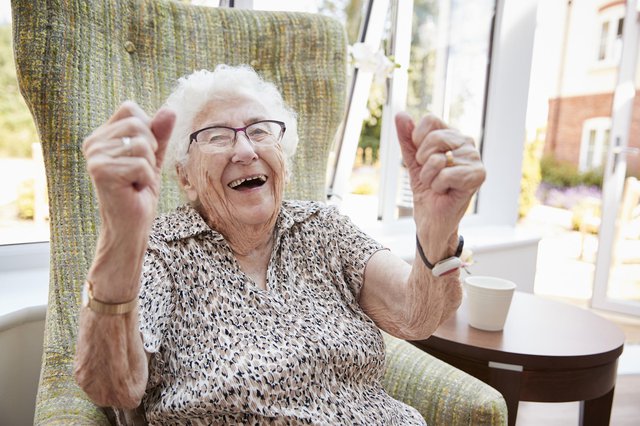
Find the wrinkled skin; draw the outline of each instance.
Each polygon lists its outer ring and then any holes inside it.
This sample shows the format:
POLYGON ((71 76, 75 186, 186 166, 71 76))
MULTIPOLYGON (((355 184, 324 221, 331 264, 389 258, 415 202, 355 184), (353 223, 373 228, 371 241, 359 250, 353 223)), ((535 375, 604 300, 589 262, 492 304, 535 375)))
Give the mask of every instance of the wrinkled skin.
MULTIPOLYGON (((285 165, 283 154, 280 145, 264 146, 254 146, 242 132, 238 132, 236 143, 232 147, 219 149, 213 152, 204 152, 195 142, 191 145, 187 162, 184 166, 178 166, 180 181, 190 201, 194 204, 210 226, 223 234, 236 254, 242 256, 249 254, 254 248, 270 240, 283 196, 284 187, 285 165), (267 178, 266 183, 260 187, 248 189, 233 189, 228 185, 237 179, 264 174, 267 178)), ((192 128, 197 129, 213 125, 221 125, 238 128, 262 119, 272 119, 261 103, 249 98, 240 97, 230 100, 215 100, 208 103, 203 112, 196 117, 192 128)))

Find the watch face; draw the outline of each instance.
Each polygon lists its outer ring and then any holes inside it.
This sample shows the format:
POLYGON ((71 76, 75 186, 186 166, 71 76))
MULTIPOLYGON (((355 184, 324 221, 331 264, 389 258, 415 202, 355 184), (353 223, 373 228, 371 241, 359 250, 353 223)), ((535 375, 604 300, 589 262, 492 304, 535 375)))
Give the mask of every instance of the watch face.
POLYGON ((462 266, 462 261, 457 257, 450 257, 437 263, 432 270, 432 274, 437 277, 449 274, 461 268, 462 266))

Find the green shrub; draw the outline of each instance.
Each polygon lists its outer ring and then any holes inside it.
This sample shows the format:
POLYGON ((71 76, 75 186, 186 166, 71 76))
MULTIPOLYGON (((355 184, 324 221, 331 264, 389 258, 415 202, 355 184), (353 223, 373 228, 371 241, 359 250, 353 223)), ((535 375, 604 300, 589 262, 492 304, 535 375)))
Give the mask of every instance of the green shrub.
POLYGON ((39 140, 30 111, 20 93, 16 76, 16 68, 14 60, 12 45, 12 30, 10 25, 0 25, 0 86, 3 90, 0 90, 0 157, 13 157, 28 158, 32 155, 31 144, 39 140))
POLYGON ((590 170, 581 174, 582 183, 587 186, 594 186, 601 187, 603 182, 603 172, 602 168, 590 170))
POLYGON ((541 180, 540 153, 543 142, 543 138, 537 138, 533 141, 527 141, 525 145, 522 168, 521 186, 519 198, 519 217, 523 217, 527 215, 531 208, 537 203, 536 192, 541 180))
POLYGON ((561 162, 550 156, 545 156, 540 160, 541 176, 541 181, 557 187, 572 187, 581 185, 590 186, 602 186, 603 173, 601 169, 597 169, 584 172, 580 172, 575 165, 565 162, 561 162))
POLYGON ((26 219, 30 220, 34 219, 35 213, 35 185, 33 179, 29 179, 21 182, 18 188, 18 196, 17 200, 18 214, 19 219, 26 219))
POLYGON ((363 156, 362 160, 365 160, 364 155, 364 151, 367 147, 372 149, 372 159, 374 163, 377 161, 379 154, 380 136, 374 136, 364 133, 365 126, 363 126, 363 132, 360 137, 358 147, 363 148, 363 156))
POLYGON ((373 152, 373 161, 375 162, 378 158, 379 154, 381 131, 381 123, 382 121, 380 116, 375 116, 372 112, 370 119, 363 122, 363 124, 358 146, 364 149, 370 147, 373 152))

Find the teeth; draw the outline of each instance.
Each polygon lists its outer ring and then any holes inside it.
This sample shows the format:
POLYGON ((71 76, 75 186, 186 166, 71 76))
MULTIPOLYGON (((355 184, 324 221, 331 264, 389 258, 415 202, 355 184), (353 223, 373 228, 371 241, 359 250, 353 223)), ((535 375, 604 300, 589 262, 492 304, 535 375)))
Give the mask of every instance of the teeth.
POLYGON ((266 182, 267 178, 266 175, 254 175, 235 180, 229 183, 228 186, 232 188, 235 188, 245 182, 251 180, 258 179, 262 181, 262 182, 266 182))

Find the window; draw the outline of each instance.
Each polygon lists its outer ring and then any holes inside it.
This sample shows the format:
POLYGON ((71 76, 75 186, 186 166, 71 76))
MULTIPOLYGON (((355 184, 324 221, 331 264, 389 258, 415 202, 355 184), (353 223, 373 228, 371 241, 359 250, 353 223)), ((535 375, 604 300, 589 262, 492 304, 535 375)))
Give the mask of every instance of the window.
POLYGON ((616 40, 621 40, 623 35, 623 32, 624 18, 619 18, 618 21, 617 25, 616 40))
MULTIPOLYGON (((372 92, 370 84, 356 98, 361 116, 356 121, 355 137, 345 138, 336 153, 335 164, 332 190, 343 211, 360 223, 370 224, 380 218, 393 221, 403 212, 410 212, 411 201, 407 189, 406 177, 402 176, 401 162, 391 118, 396 111, 407 109, 415 115, 422 115, 429 109, 481 142, 482 156, 489 173, 474 207, 474 213, 464 219, 467 224, 515 225, 517 215, 526 102, 513 102, 527 97, 537 2, 533 0, 484 0, 476 2, 465 2, 458 0, 386 0, 340 1, 318 0, 318 11, 337 10, 352 26, 360 21, 351 13, 356 10, 369 20, 363 21, 369 35, 378 30, 379 43, 400 67, 393 71, 393 79, 387 80, 381 90, 387 94, 384 112, 376 120, 381 134, 380 162, 368 165, 353 186, 352 170, 356 157, 358 140, 367 104, 366 98, 372 92), (350 193, 354 187, 358 187, 357 193, 350 193), (372 194, 361 195, 373 188, 372 194), (402 67, 405 54, 407 66, 402 67), (360 178, 368 179, 362 186, 360 178)), ((253 6, 257 8, 268 0, 255 0, 253 6)), ((374 157, 363 154, 362 159, 374 157)))
POLYGON ((597 62, 606 65, 616 65, 620 58, 622 42, 622 38, 624 23, 624 18, 621 16, 625 9, 621 7, 614 10, 607 9, 607 16, 601 17, 600 24, 600 29, 597 50, 597 62))
POLYGON ((44 167, 42 153, 31 115, 20 93, 17 82, 12 46, 12 34, 10 2, 0 2, 0 182, 0 268, 0 316, 26 307, 46 304, 48 291, 49 235, 48 210, 44 167))
MULTIPOLYGON (((479 223, 515 224, 519 186, 521 147, 524 140, 524 126, 519 117, 524 117, 525 103, 514 105, 513 99, 526 99, 536 5, 536 0, 485 0, 474 2, 447 0, 384 1, 380 0, 320 0, 305 2, 278 2, 263 0, 234 0, 233 6, 261 9, 301 10, 332 15, 345 23, 351 44, 357 41, 362 22, 372 8, 386 4, 380 29, 381 43, 389 55, 401 48, 409 49, 408 67, 393 72, 404 73, 406 96, 388 111, 407 109, 416 117, 430 109, 482 143, 483 159, 490 173, 474 207, 479 223), (409 31, 407 46, 394 46, 393 20, 403 23, 397 29, 409 31), (515 159, 505 164, 506 157, 515 159)), ((17 185, 10 190, 3 186, 0 196, 0 244, 30 241, 46 241, 48 237, 43 169, 42 165, 33 167, 38 172, 31 176, 31 182, 39 184, 31 197, 41 207, 33 209, 36 220, 30 220, 31 225, 41 223, 28 233, 14 224, 23 222, 10 216, 17 208, 17 185)), ((367 215, 376 221, 380 206, 391 206, 392 214, 386 216, 392 220, 411 207, 410 193, 406 191, 407 182, 400 168, 399 149, 389 149, 379 163, 392 166, 387 178, 380 178, 376 171, 371 172, 378 183, 393 187, 393 191, 385 191, 382 198, 360 204, 367 206, 367 215)), ((30 152, 19 161, 39 162, 37 149, 30 147, 37 140, 33 137, 26 143, 30 152)), ((8 13, 2 24, 5 36, 0 41, 9 53, 10 33, 8 13)), ((232 5, 229 0, 191 0, 195 3, 211 6, 232 5)), ((0 173, 8 170, 7 162, 9 155, 3 151, 0 155, 0 173)), ((3 68, 14 70, 12 54, 2 59, 3 68)), ((26 126, 35 135, 27 109, 22 103, 26 126)), ((4 83, 5 93, 18 93, 16 83, 4 83)), ((385 89, 401 86, 402 78, 394 78, 395 83, 387 82, 385 89)), ((3 182, 17 182, 16 173, 3 182)), ((396 139, 390 138, 388 146, 394 144, 396 139)), ((349 165, 352 169, 356 149, 349 165)), ((23 102, 19 94, 15 104, 23 102)), ((616 32, 623 25, 618 21, 616 32)), ((27 168, 15 166, 20 172, 27 168)))
POLYGON ((611 123, 610 117, 599 117, 586 120, 583 125, 581 145, 580 146, 580 158, 579 167, 580 171, 586 171, 600 168, 604 166, 606 162, 607 149, 609 144, 609 138, 611 123))
MULTIPOLYGON (((482 143, 489 59, 494 12, 496 5, 495 0, 484 0, 471 2, 451 1, 418 1, 414 3, 414 27, 412 35, 411 60, 407 109, 412 116, 419 117, 430 111, 441 117, 449 125, 474 138, 478 144, 482 143), (431 28, 431 32, 425 30, 431 28)), ((401 180, 406 180, 406 173, 402 172, 401 180)), ((407 183, 401 182, 400 187, 407 187, 407 183)), ((399 199, 406 200, 406 195, 399 199)), ((398 205, 406 204, 405 200, 398 205)))
MULTIPOLYGON (((308 0, 295 2, 288 0, 244 0, 246 7, 258 10, 291 11, 314 13, 318 13, 335 18, 342 22, 346 29, 349 43, 354 43, 357 39, 359 28, 364 10, 369 0, 308 0)), ((238 0, 235 0, 236 7, 238 7, 238 0)))
MULTIPOLYGON (((358 95, 369 96, 369 113, 360 142, 360 146, 370 144, 364 138, 378 137, 380 164, 365 164, 351 172, 354 160, 347 155, 347 161, 337 165, 338 170, 331 187, 332 195, 337 195, 347 210, 361 218, 391 220, 412 214, 412 203, 406 171, 400 167, 401 159, 392 122, 395 112, 405 109, 417 120, 429 112, 434 112, 452 126, 473 137, 478 142, 482 141, 491 35, 496 4, 494 0, 467 2, 451 0, 415 0, 412 7, 410 2, 391 2, 385 18, 382 13, 369 15, 386 19, 381 44, 387 56, 394 58, 399 68, 391 74, 393 78, 382 84, 374 82, 358 95), (343 169, 349 167, 350 185, 346 185, 343 169), (362 196, 363 189, 374 188, 367 196, 362 196)), ((352 122, 347 120, 345 135, 353 138, 350 127, 362 128, 361 121, 352 122)), ((350 102, 364 103, 362 99, 352 98, 350 102)), ((343 144, 355 144, 354 140, 345 140, 343 144)))
POLYGON ((619 18, 617 22, 617 28, 615 37, 614 41, 613 52, 614 60, 617 62, 621 56, 622 48, 622 41, 624 25, 624 18, 619 18))
MULTIPOLYGON (((478 63, 462 65, 459 61, 444 67, 441 60, 439 70, 446 70, 448 89, 434 72, 423 74, 424 80, 414 79, 411 84, 434 89, 420 89, 417 101, 436 106, 435 86, 440 88, 448 105, 454 106, 456 94, 463 93, 482 79, 462 78, 473 71, 483 73, 488 83, 480 97, 462 108, 444 108, 452 119, 478 109, 478 99, 482 103, 479 133, 482 137, 482 157, 489 174, 474 205, 476 211, 462 220, 463 233, 476 225, 483 225, 478 229, 490 236, 489 247, 497 241, 521 243, 521 238, 512 233, 517 219, 526 105, 535 23, 537 0, 496 0, 495 8, 483 23, 495 22, 491 28, 494 38, 482 39, 491 53, 487 52, 477 56, 478 63), (492 60, 490 69, 481 61, 492 60), (462 70, 460 75, 453 70, 462 70)), ((9 244, 0 238, 0 281, 5 287, 2 291, 4 305, 9 311, 45 302, 47 296, 49 244, 9 244)), ((411 21, 407 15, 424 22, 418 31, 419 37, 426 37, 438 21, 427 22, 425 15, 415 16, 412 0, 315 0, 317 9, 304 11, 330 14, 345 23, 350 43, 357 41, 361 22, 375 8, 375 17, 384 17, 376 30, 381 34, 391 34, 388 22, 396 17, 403 23, 411 21), (385 8, 384 3, 393 5, 391 9, 385 8)), ((395 219, 400 209, 396 199, 402 200, 402 191, 395 187, 396 196, 387 194, 372 204, 363 203, 374 223, 359 214, 352 216, 354 221, 405 259, 410 260, 415 252, 414 246, 405 242, 415 231, 412 219, 395 219), (390 206, 393 211, 389 221, 376 221, 379 206, 390 206)), ((453 19, 454 11, 475 10, 492 2, 484 0, 475 5, 459 0, 415 0, 415 10, 420 13, 422 7, 432 7, 440 13, 448 9, 451 17, 450 24, 456 22, 467 36, 464 21, 473 22, 478 18, 469 13, 453 19)), ((409 76, 406 68, 394 70, 394 79, 385 85, 393 91, 391 107, 385 109, 390 117, 396 110, 405 109, 409 76)), ((388 47, 398 62, 409 63, 409 50, 421 46, 411 43, 411 33, 418 27, 400 24, 396 40, 408 40, 388 47)), ((400 184, 407 181, 400 179, 399 148, 390 135, 388 149, 381 162, 389 166, 389 178, 378 179, 383 183, 400 184)), ((5 34, 6 38, 0 38, 0 71, 15 70, 10 52, 10 27, 3 34, 2 27, 7 26, 9 14, 0 12, 0 35, 5 34), (9 55, 2 56, 3 46, 9 55)), ((220 0, 191 0, 200 4, 211 6, 257 7, 268 0, 220 0)), ((18 93, 14 80, 3 80, 0 106, 8 93, 18 93)), ((307 7, 309 2, 280 2, 283 9, 307 7)), ((440 44, 435 45, 454 57, 467 47, 464 42, 457 51, 440 44)), ((421 64, 433 69, 436 58, 427 54, 421 64)), ((16 175, 11 173, 1 186, 0 194, 5 194, 5 183, 15 183, 16 175)), ((16 241, 28 233, 10 225, 16 241)), ((44 219, 42 235, 34 240, 47 240, 49 226, 44 219)), ((33 126, 26 107, 22 110, 28 126, 33 126)), ((461 34, 450 32, 452 44, 461 34)), ((6 212, 0 207, 0 224, 6 212)), ((349 167, 350 172, 355 155, 354 148, 349 167)), ((5 172, 5 163, 0 163, 0 172, 5 172)), ((6 155, 0 153, 0 162, 6 159, 6 155)), ((42 180, 43 166, 38 169, 42 180)), ((16 105, 23 101, 18 95, 16 105)), ((413 105, 409 96, 409 109, 413 105)), ((36 159, 39 151, 34 149, 36 159)), ((387 128, 389 134, 395 130, 387 128)), ((35 140, 29 139, 28 146, 35 140)), ((44 182, 41 187, 44 195, 44 182)))
POLYGON ((607 55, 608 40, 609 36, 609 22, 603 22, 602 25, 599 45, 598 58, 601 61, 605 59, 607 55))
MULTIPOLYGON (((12 47, 12 32, 9 14, 0 16, 0 79, 2 87, 0 91, 0 178, 2 182, 0 189, 0 245, 45 241, 49 240, 48 210, 44 169, 41 149, 31 115, 19 91, 12 47)), ((10 11, 0 10, 0 13, 9 13, 10 11)))
POLYGON ((471 2, 452 1, 448 2, 439 2, 439 9, 431 6, 432 14, 428 13, 429 9, 426 4, 435 2, 420 1, 415 4, 416 13, 412 38, 412 51, 408 110, 416 115, 422 114, 426 111, 433 111, 453 126, 481 141, 486 88, 495 0, 482 0, 471 2), (435 25, 434 31, 431 35, 431 41, 421 30, 435 25))

